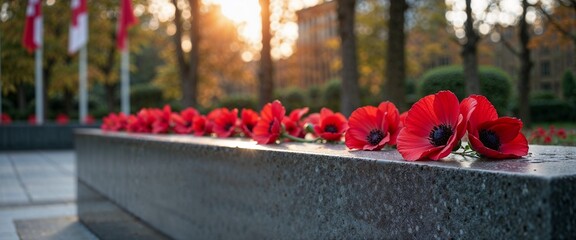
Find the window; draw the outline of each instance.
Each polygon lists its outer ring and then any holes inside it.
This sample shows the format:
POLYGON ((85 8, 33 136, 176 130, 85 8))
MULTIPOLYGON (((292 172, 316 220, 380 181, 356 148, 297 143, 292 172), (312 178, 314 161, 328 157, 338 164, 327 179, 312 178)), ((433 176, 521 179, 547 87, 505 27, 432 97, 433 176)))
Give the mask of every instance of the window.
POLYGON ((551 75, 551 66, 550 61, 549 61, 545 60, 547 61, 542 61, 540 64, 540 72, 542 77, 547 77, 551 75))

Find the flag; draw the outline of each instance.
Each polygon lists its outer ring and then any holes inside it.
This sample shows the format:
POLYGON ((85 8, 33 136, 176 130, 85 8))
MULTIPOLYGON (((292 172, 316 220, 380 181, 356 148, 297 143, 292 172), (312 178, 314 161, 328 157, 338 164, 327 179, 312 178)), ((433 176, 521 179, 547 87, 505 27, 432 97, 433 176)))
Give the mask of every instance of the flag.
POLYGON ((86 0, 71 0, 72 20, 70 25, 69 36, 69 42, 68 49, 69 53, 75 53, 87 43, 88 37, 88 14, 86 0))
POLYGON ((26 49, 31 52, 42 45, 42 29, 43 31, 41 10, 42 6, 41 0, 29 0, 26 11, 26 17, 24 33, 23 40, 23 44, 26 49))
POLYGON ((121 0, 121 6, 118 19, 119 19, 118 25, 117 38, 117 47, 122 50, 126 47, 127 32, 129 27, 137 23, 137 18, 134 16, 131 4, 131 0, 121 0))

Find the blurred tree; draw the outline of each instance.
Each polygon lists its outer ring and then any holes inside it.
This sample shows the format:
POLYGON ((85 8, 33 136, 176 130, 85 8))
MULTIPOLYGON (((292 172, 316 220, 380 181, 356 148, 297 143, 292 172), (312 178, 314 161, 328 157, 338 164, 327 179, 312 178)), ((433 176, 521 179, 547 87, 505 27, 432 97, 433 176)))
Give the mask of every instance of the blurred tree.
POLYGON ((464 26, 466 39, 462 45, 462 49, 461 53, 463 61, 465 77, 466 77, 466 89, 468 95, 473 94, 480 94, 480 88, 478 72, 478 63, 477 46, 480 39, 480 35, 476 31, 474 28, 474 20, 472 14, 471 0, 466 0, 466 20, 464 26))
POLYGON ((386 65, 386 80, 383 91, 385 98, 396 104, 400 111, 406 110, 405 82, 406 78, 406 41, 404 25, 405 27, 405 13, 409 7, 406 0, 390 0, 388 30, 388 43, 386 65))
POLYGON ((178 66, 178 74, 180 78, 181 96, 181 101, 184 106, 192 106, 197 107, 199 75, 198 74, 198 66, 200 63, 199 53, 201 37, 200 34, 200 23, 201 19, 200 8, 200 4, 199 0, 189 0, 187 5, 181 1, 175 0, 171 0, 175 9, 174 20, 175 32, 172 38, 174 43, 173 49, 176 53, 176 57, 178 66), (189 52, 189 58, 185 57, 185 52, 189 52), (187 18, 183 17, 183 13, 187 14, 187 18), (186 43, 182 42, 185 38, 186 43))
POLYGON ((359 107, 360 103, 358 80, 358 68, 356 51, 355 22, 355 10, 356 0, 337 0, 338 5, 337 10, 339 25, 339 33, 341 41, 341 55, 342 67, 341 72, 342 76, 341 95, 341 107, 340 111, 345 115, 349 116, 355 109, 359 107))
MULTIPOLYGON (((247 47, 247 43, 240 40, 235 23, 222 15, 219 5, 207 4, 200 13, 203 20, 200 34, 202 35, 203 42, 200 46, 199 53, 202 59, 199 63, 199 78, 203 80, 198 83, 198 89, 211 89, 208 91, 198 91, 198 104, 202 107, 209 107, 214 106, 215 102, 222 99, 227 96, 249 91, 251 89, 255 87, 255 78, 250 65, 242 60, 241 56, 247 47)), ((160 46, 166 46, 160 51, 161 57, 165 63, 157 68, 158 72, 153 82, 162 90, 164 98, 171 100, 181 99, 182 93, 179 81, 178 59, 174 57, 175 48, 175 44, 168 44, 175 39, 163 36, 163 33, 159 33, 160 37, 156 44, 160 46)), ((170 23, 165 27, 166 32, 170 32, 171 27, 170 23)))
POLYGON ((530 74, 533 63, 531 59, 531 52, 528 46, 530 39, 529 27, 527 21, 526 17, 529 5, 528 0, 522 0, 522 13, 520 17, 519 24, 519 30, 520 50, 519 55, 521 62, 517 89, 519 94, 519 102, 518 107, 519 111, 518 113, 520 118, 526 126, 531 126, 530 111, 530 74))
POLYGON ((261 12, 261 20, 262 46, 260 54, 259 84, 259 106, 262 107, 267 103, 272 101, 273 99, 274 84, 273 79, 273 67, 271 53, 271 43, 272 35, 270 29, 270 0, 260 0, 261 12))
MULTIPOLYGON (((67 114, 71 115, 74 110, 74 99, 78 86, 78 64, 77 55, 68 55, 68 30, 70 22, 70 7, 69 2, 61 1, 46 2, 43 8, 44 24, 44 56, 43 63, 45 104, 49 104, 49 99, 56 98, 61 99, 67 114)), ((116 16, 118 9, 117 1, 108 0, 104 1, 93 1, 88 4, 89 10, 88 72, 89 82, 103 84, 107 90, 109 100, 108 105, 110 112, 115 108, 114 101, 118 77, 115 44, 116 16)), ((22 33, 25 16, 26 1, 5 1, 2 5, 2 29, 3 37, 2 42, 3 46, 2 57, 11 59, 11 61, 3 61, 3 89, 7 92, 15 91, 17 86, 33 85, 34 73, 33 67, 34 61, 33 55, 27 53, 21 45, 22 33)), ((133 28, 130 47, 132 52, 137 51, 149 38, 150 34, 141 28, 133 28)), ((50 109, 46 108, 45 114, 55 114, 50 109)), ((145 1, 141 0, 136 3, 145 1)))
MULTIPOLYGON (((546 21, 542 34, 534 36, 530 43, 530 47, 542 46, 546 46, 550 47, 554 46, 558 46, 563 49, 567 49, 571 44, 576 56, 576 31, 574 30, 576 26, 576 22, 574 19, 576 16, 576 0, 554 0, 552 6, 545 5, 540 2, 534 5, 538 10, 538 12, 544 16, 546 21)), ((576 67, 576 60, 572 62, 576 67)))
MULTIPOLYGON (((371 94, 381 99, 381 92, 383 84, 383 80, 386 72, 385 67, 387 39, 386 38, 388 31, 387 25, 388 19, 388 1, 378 0, 363 0, 358 2, 356 17, 356 35, 358 43, 357 45, 358 67, 359 77, 358 81, 360 86, 368 88, 371 94)), ((330 43, 335 49, 339 49, 339 41, 335 41, 334 43, 330 43)), ((332 64, 340 68, 340 59, 334 59, 338 63, 332 64)))

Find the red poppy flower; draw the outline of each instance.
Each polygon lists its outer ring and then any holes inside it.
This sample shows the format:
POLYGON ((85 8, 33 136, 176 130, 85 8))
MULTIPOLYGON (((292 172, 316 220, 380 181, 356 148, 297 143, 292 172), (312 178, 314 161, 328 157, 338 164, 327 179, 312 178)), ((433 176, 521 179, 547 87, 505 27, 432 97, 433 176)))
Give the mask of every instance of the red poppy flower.
POLYGON ((70 119, 69 118, 66 114, 61 113, 57 115, 55 119, 56 123, 60 125, 64 125, 69 123, 70 119))
POLYGON ((463 116, 460 112, 459 102, 456 96, 450 91, 440 91, 438 93, 424 97, 414 104, 408 112, 405 121, 405 126, 400 131, 398 138, 398 150, 406 160, 411 161, 426 159, 437 160, 447 156, 458 143, 464 134, 466 129, 466 122, 463 116))
POLYGON ((222 108, 219 113, 214 120, 213 132, 219 137, 224 138, 233 136, 236 130, 238 119, 238 109, 230 110, 226 108, 222 108))
POLYGON ((241 129, 245 136, 251 138, 253 134, 253 130, 258 121, 259 117, 258 113, 253 110, 249 109, 242 109, 241 116, 241 129))
POLYGON ((101 128, 102 130, 107 131, 121 131, 126 129, 128 117, 123 113, 113 114, 115 113, 110 113, 108 116, 103 118, 103 122, 101 128))
POLYGON ((87 125, 93 124, 95 123, 95 119, 92 115, 88 114, 88 116, 87 114, 83 122, 85 124, 89 124, 87 125))
POLYGON ((35 114, 31 114, 33 115, 29 115, 27 119, 28 124, 32 125, 36 125, 37 123, 37 119, 35 114))
MULTIPOLYGON (((129 116, 127 122, 127 131, 129 132, 144 133, 148 133, 152 132, 152 124, 154 123, 155 119, 154 109, 146 109, 144 108, 139 111, 136 116, 132 115, 129 116)), ((158 111, 157 109, 156 112, 158 111)))
POLYGON ((322 138, 328 141, 340 141, 344 133, 348 129, 348 124, 345 116, 340 113, 335 113, 327 108, 322 108, 320 114, 320 119, 317 125, 314 126, 314 131, 322 138))
POLYGON ((280 137, 282 130, 282 121, 286 112, 280 101, 276 100, 274 102, 266 104, 262 110, 260 114, 260 118, 255 127, 253 133, 253 139, 257 141, 260 144, 270 144, 275 142, 280 137))
POLYGON ((367 106, 356 109, 351 115, 348 122, 349 127, 345 136, 345 143, 348 148, 362 150, 381 150, 386 144, 391 145, 396 144, 396 140, 399 130, 399 114, 395 105, 390 102, 382 102, 378 108, 371 106, 367 106))
POLYGON ((474 95, 462 101, 463 106, 475 101, 475 107, 471 108, 469 115, 468 128, 468 138, 472 149, 483 156, 496 159, 511 158, 518 158, 527 155, 528 151, 528 143, 526 137, 521 133, 522 123, 519 119, 508 117, 498 118, 496 110, 492 104, 484 96, 474 95))
POLYGON ((399 124, 399 128, 403 128, 404 127, 404 123, 407 115, 409 113, 406 111, 399 115, 400 122, 399 124))
POLYGON ((173 114, 171 118, 171 120, 174 124, 174 132, 180 134, 189 134, 193 132, 193 126, 192 128, 194 117, 195 117, 199 115, 198 111, 196 109, 189 107, 180 112, 180 114, 173 114))
MULTIPOLYGON (((313 131, 314 126, 318 125, 320 121, 320 114, 318 113, 313 113, 309 115, 302 121, 302 126, 305 130, 307 126, 311 126, 311 128, 313 131)), ((314 137, 319 137, 314 130, 313 132, 312 130, 311 132, 314 137)))
POLYGON ((194 135, 198 136, 202 136, 211 134, 212 132, 213 126, 213 122, 210 120, 205 116, 200 115, 195 117, 192 126, 194 133, 194 135))
POLYGON ((171 121, 172 111, 170 106, 169 105, 165 105, 162 110, 156 109, 155 108, 152 112, 154 116, 154 120, 152 124, 152 133, 156 134, 161 133, 169 133, 172 127, 171 121))
POLYGON ((2 113, 1 115, 0 113, 0 123, 2 124, 6 124, 6 125, 11 123, 12 121, 11 117, 7 114, 6 113, 2 113))
POLYGON ((302 124, 302 118, 309 110, 310 109, 306 107, 304 108, 296 109, 291 112, 288 117, 284 117, 282 122, 284 126, 286 132, 291 135, 296 137, 303 138, 305 135, 304 124, 302 124))

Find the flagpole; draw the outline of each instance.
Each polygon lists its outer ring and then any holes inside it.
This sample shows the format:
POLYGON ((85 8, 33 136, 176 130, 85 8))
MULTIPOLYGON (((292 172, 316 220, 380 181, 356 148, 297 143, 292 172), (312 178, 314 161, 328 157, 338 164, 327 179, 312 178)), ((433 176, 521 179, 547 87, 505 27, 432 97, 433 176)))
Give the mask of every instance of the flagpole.
POLYGON ((39 125, 43 124, 44 120, 43 101, 44 103, 43 94, 43 89, 42 62, 43 56, 42 46, 39 46, 35 51, 35 87, 36 85, 35 94, 35 98, 36 106, 35 111, 37 124, 39 125))
POLYGON ((80 49, 79 58, 79 120, 80 124, 85 124, 86 118, 88 111, 88 103, 87 98, 88 100, 87 83, 87 44, 83 44, 85 45, 80 49))
POLYGON ((130 81, 129 76, 129 46, 128 40, 126 37, 124 48, 122 49, 121 70, 121 109, 124 114, 130 114, 130 108, 129 89, 129 85, 130 81))
POLYGON ((1 61, 2 57, 1 52, 1 30, 0 33, 0 123, 2 123, 2 116, 1 118, 2 112, 2 74, 1 72, 2 68, 1 61))

